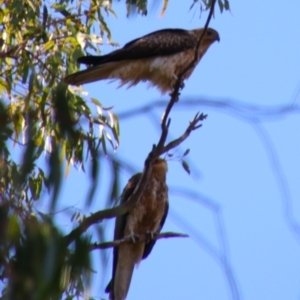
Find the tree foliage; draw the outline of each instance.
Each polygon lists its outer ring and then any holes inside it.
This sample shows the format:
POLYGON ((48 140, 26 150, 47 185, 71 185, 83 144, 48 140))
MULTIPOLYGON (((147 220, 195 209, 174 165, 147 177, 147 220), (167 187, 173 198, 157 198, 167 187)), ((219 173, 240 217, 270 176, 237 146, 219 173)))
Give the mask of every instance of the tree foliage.
MULTIPOLYGON (((41 199, 47 199, 50 211, 54 211, 62 183, 62 179, 72 166, 85 170, 86 164, 90 164, 91 187, 87 198, 89 203, 93 198, 98 175, 101 153, 107 154, 109 146, 116 150, 119 143, 120 131, 117 117, 110 108, 104 108, 98 99, 88 98, 82 89, 68 86, 61 81, 64 76, 78 70, 76 59, 86 53, 101 53, 100 46, 106 41, 115 47, 111 33, 105 21, 108 16, 115 16, 112 0, 69 1, 71 0, 51 1, 12 0, 0 2, 0 128, 0 271, 3 284, 2 299, 70 299, 85 294, 92 272, 89 255, 91 248, 90 240, 82 235, 88 226, 65 237, 51 220, 51 215, 46 215, 37 211, 34 204, 41 199)), ((134 13, 147 16, 148 0, 125 0, 127 14, 134 13)), ((192 7, 200 2, 200 9, 210 9, 215 1, 193 1, 192 7)), ((218 0, 220 10, 229 9, 228 1, 218 0)), ((119 170, 116 166, 112 171, 111 177, 116 180, 119 170)), ((168 1, 164 0, 161 13, 167 9, 168 1)), ((184 161, 184 168, 189 171, 188 166, 184 161)))

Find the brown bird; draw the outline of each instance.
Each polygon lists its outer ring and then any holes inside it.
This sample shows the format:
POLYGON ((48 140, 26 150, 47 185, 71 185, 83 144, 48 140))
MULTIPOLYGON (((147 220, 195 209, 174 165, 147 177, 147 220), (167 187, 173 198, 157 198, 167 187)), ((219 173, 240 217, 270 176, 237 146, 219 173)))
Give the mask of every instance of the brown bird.
MULTIPOLYGON (((192 30, 174 29, 165 29, 154 32, 132 41, 128 43, 122 48, 102 56, 83 56, 78 59, 78 63, 92 66, 85 70, 77 72, 66 77, 64 81, 69 84, 75 85, 79 85, 105 79, 121 79, 120 86, 128 83, 129 87, 133 86, 141 82, 149 81, 151 86, 157 86, 162 94, 172 90, 178 76, 193 60, 197 43, 204 29, 201 28, 192 30)), ((207 28, 200 44, 198 63, 212 43, 220 40, 218 32, 211 28, 207 28)), ((195 68, 192 68, 185 74, 184 79, 188 78, 195 68)))
MULTIPOLYGON (((162 228, 168 212, 168 188, 166 184, 167 163, 164 159, 158 158, 153 162, 151 176, 143 194, 138 204, 127 214, 117 217, 115 225, 114 240, 121 239, 126 236, 144 234, 158 233, 162 228)), ((110 293, 109 300, 124 300, 128 292, 134 267, 143 259, 147 257, 150 253, 155 244, 156 240, 150 240, 146 242, 135 241, 134 243, 126 243, 114 248, 113 253, 113 261, 112 278, 105 290, 106 293, 110 293)), ((120 198, 122 203, 127 201, 136 187, 141 177, 141 172, 131 177, 124 190, 120 198)))

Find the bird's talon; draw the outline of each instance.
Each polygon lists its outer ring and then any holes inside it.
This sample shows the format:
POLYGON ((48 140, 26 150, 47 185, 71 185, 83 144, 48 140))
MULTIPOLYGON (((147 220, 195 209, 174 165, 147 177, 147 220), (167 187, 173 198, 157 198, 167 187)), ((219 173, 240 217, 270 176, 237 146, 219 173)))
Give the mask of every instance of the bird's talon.
POLYGON ((128 237, 130 238, 132 243, 136 243, 139 239, 139 235, 135 234, 136 233, 131 233, 128 237))
POLYGON ((180 84, 179 88, 180 88, 181 91, 185 86, 185 84, 183 80, 180 84))
POLYGON ((148 242, 154 239, 155 233, 156 232, 148 231, 146 233, 146 241, 148 242))

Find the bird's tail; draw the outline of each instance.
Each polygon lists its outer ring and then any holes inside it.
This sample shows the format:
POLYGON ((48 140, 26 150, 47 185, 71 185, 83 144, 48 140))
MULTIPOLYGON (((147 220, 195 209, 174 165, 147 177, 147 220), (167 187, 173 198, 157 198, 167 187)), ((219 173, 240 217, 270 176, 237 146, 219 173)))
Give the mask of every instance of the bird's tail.
POLYGON ((113 279, 111 279, 105 289, 105 293, 110 293, 112 291, 113 279))
POLYGON ((112 78, 112 79, 115 78, 112 72, 123 65, 122 64, 121 62, 110 62, 103 64, 99 65, 88 68, 85 70, 77 72, 68 76, 64 78, 64 82, 68 84, 75 85, 80 85, 93 82, 100 80, 112 78))
POLYGON ((118 250, 118 256, 116 268, 113 278, 107 287, 105 291, 110 293, 110 300, 125 300, 129 289, 132 276, 134 268, 134 266, 140 262, 144 249, 144 243, 137 243, 135 244, 125 244, 120 246, 118 250))
POLYGON ((132 276, 134 268, 134 262, 129 262, 128 260, 126 267, 118 268, 114 279, 112 279, 110 286, 110 300, 125 300, 129 289, 132 276))

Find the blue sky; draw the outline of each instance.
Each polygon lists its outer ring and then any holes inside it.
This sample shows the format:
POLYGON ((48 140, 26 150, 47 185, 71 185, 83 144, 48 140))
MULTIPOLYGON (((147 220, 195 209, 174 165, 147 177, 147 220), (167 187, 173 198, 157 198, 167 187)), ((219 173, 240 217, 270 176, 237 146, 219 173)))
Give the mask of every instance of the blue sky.
MULTIPOLYGON (((170 212, 163 231, 177 231, 190 234, 190 239, 171 239, 158 241, 150 256, 135 271, 127 299, 189 299, 222 300, 226 299, 265 300, 300 299, 299 275, 300 271, 300 233, 296 234, 291 227, 291 217, 300 222, 299 204, 300 192, 299 176, 300 164, 299 114, 300 64, 300 2, 295 0, 285 3, 277 1, 238 1, 230 0, 231 11, 220 14, 218 10, 209 26, 219 31, 221 41, 212 45, 186 84, 178 104, 173 111, 170 138, 179 136, 197 111, 208 113, 208 119, 203 122, 203 127, 192 134, 174 154, 181 155, 187 147, 191 149, 188 159, 191 167, 191 176, 186 174, 177 160, 169 161, 168 183, 170 187, 170 212), (272 112, 284 106, 294 109, 294 113, 279 115, 264 115, 265 110, 272 112), (189 190, 198 195, 192 197, 174 192, 173 188, 189 190)), ((188 11, 192 1, 170 1, 166 14, 159 19, 160 6, 150 11, 147 17, 136 16, 127 19, 124 4, 116 2, 114 8, 118 15, 118 20, 111 17, 107 19, 114 40, 122 46, 127 42, 150 32, 165 28, 178 28, 191 29, 204 26, 207 14, 203 12, 200 19, 198 10, 188 11)), ((156 124, 149 118, 149 114, 120 119, 121 133, 121 145, 115 155, 130 162, 138 171, 142 169, 144 160, 159 136, 157 125, 164 109, 160 106, 153 109, 156 119, 156 124)), ((142 84, 128 90, 124 87, 117 89, 118 84, 104 81, 83 86, 91 97, 97 97, 105 107, 114 106, 114 111, 121 116, 123 112, 152 103, 154 107, 157 100, 168 100, 167 96, 162 97, 157 90, 142 84)), ((70 205, 82 210, 88 187, 87 176, 72 169, 61 195, 62 208, 70 205)), ((106 284, 110 278, 112 251, 106 251, 110 260, 104 279, 98 252, 95 256, 94 269, 98 272, 93 283, 92 296, 97 299, 101 299, 106 284)), ((105 187, 107 167, 103 165, 97 195, 93 205, 86 213, 104 208, 107 195, 105 187)), ((113 222, 108 222, 107 238, 112 239, 113 222)), ((66 232, 70 230, 66 222, 58 216, 58 221, 66 232)), ((122 172, 122 187, 132 174, 122 172)), ((102 47, 104 53, 111 51, 111 46, 102 47)))

